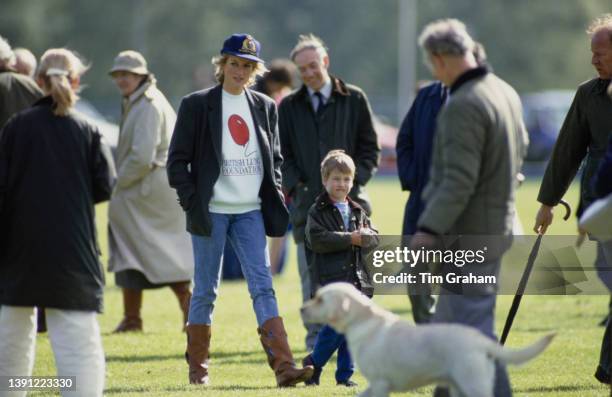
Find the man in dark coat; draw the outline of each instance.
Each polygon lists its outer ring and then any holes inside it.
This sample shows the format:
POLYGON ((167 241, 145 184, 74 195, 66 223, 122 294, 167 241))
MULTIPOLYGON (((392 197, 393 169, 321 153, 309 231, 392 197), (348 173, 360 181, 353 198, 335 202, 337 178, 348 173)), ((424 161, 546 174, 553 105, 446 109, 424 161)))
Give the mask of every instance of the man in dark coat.
MULTIPOLYGON (((608 149, 598 171, 593 178, 593 190, 597 197, 602 198, 612 194, 612 133, 609 140, 608 149)), ((612 321, 608 320, 602 343, 599 364, 596 371, 595 376, 600 382, 610 384, 610 372, 611 344, 612 321)), ((602 254, 604 255, 606 263, 609 268, 612 264, 612 241, 601 242, 602 248, 602 254)), ((612 95, 612 85, 610 85, 610 92, 612 95)))
MULTIPOLYGON (((320 162, 331 149, 341 149, 354 159, 356 166, 355 184, 349 196, 364 208, 369 216, 372 210, 364 188, 377 169, 380 151, 372 120, 370 105, 364 92, 356 86, 350 85, 335 77, 328 74, 329 57, 322 41, 314 35, 301 35, 291 54, 291 58, 298 68, 303 84, 301 88, 284 98, 279 109, 279 124, 282 154, 284 159, 282 170, 283 176, 283 187, 292 199, 291 219, 294 236, 298 250, 298 265, 302 288, 303 302, 310 298, 312 292, 309 277, 304 248, 304 232, 308 210, 316 198, 323 190, 320 172, 320 162)), ((305 325, 307 330, 306 347, 310 350, 314 343, 319 326, 305 325)))
MULTIPOLYGON (((534 232, 544 234, 553 220, 553 209, 559 202, 569 187, 581 164, 585 161, 581 179, 580 203, 577 213, 578 217, 596 198, 592 183, 592 179, 604 155, 608 138, 612 132, 612 101, 606 91, 612 77, 612 18, 609 14, 596 19, 587 30, 591 38, 592 63, 599 76, 580 85, 561 129, 541 185, 538 197, 541 206, 536 216, 534 232)), ((595 266, 598 270, 600 278, 610 291, 612 291, 612 272, 607 271, 602 246, 598 243, 595 266)))
POLYGON ((425 204, 421 197, 422 192, 428 179, 431 160, 431 154, 436 123, 436 118, 447 97, 447 91, 441 82, 433 82, 420 89, 408 113, 402 123, 398 134, 396 147, 398 175, 402 189, 410 191, 409 199, 406 205, 402 231, 402 235, 412 235, 416 232, 418 217, 423 212, 425 204))
POLYGON ((29 77, 18 73, 12 68, 15 61, 15 56, 8 42, 0 35, 0 129, 12 115, 30 106, 37 100, 42 97, 42 92, 33 80, 29 77))
MULTIPOLYGON (((402 236, 412 236, 417 230, 417 220, 425 208, 425 203, 421 196, 429 177, 432 149, 437 116, 447 97, 447 90, 441 82, 434 82, 420 89, 413 103, 400 128, 396 145, 398 174, 402 189, 411 191, 405 208, 402 232, 402 236)), ((431 289, 424 285, 410 286, 408 291, 415 323, 429 322, 435 301, 431 295, 431 289)))
MULTIPOLYGON (((11 48, 9 44, 4 38, 0 36, 0 138, 3 126, 11 116, 31 106, 37 100, 43 96, 42 92, 35 82, 29 75, 25 75, 17 70, 18 63, 17 55, 11 48)), ((40 333, 46 331, 46 324, 43 307, 37 311, 38 319, 38 329, 40 333)))

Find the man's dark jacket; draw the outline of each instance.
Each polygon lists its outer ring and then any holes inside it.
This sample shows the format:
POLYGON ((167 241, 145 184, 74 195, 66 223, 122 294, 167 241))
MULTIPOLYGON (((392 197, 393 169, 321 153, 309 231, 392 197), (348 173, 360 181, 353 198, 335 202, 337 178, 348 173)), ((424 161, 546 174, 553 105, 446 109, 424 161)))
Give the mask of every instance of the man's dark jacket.
POLYGON ((376 236, 362 236, 363 240, 367 247, 363 248, 351 245, 351 232, 363 228, 371 228, 371 224, 364 209, 348 197, 351 214, 349 222, 349 229, 345 230, 344 222, 342 216, 327 193, 323 192, 316 200, 309 210, 305 229, 306 249, 306 255, 311 278, 312 294, 321 286, 334 282, 349 282, 368 296, 372 296, 373 290, 363 257, 362 249, 371 249, 378 240, 376 236))
POLYGON ((19 74, 11 70, 0 70, 0 130, 11 116, 31 106, 32 104, 43 96, 42 92, 36 84, 30 77, 19 74))
MULTIPOLYGON (((179 110, 175 127, 168 154, 167 171, 170 185, 177 190, 179 203, 186 212, 188 232, 196 235, 211 236, 212 224, 209 211, 209 203, 212 196, 214 186, 220 174, 222 158, 222 85, 217 86, 190 94, 183 98, 179 110)), ((281 168, 282 161, 277 124, 277 112, 275 103, 265 95, 246 89, 246 95, 251 111, 262 158, 264 174, 259 194, 266 234, 270 236, 282 236, 286 233, 288 222, 288 213, 281 190, 281 168)))
POLYGON ((428 180, 432 153, 433 141, 436 125, 436 119, 445 99, 445 91, 443 85, 439 82, 435 82, 420 89, 408 113, 402 123, 398 134, 396 146, 398 175, 403 190, 410 190, 410 195, 405 208, 402 235, 413 235, 417 230, 417 221, 425 207, 425 203, 420 196, 428 180))
POLYGON ((601 198, 606 196, 612 193, 612 134, 610 134, 608 146, 605 156, 600 165, 599 169, 595 175, 593 179, 593 189, 595 194, 597 198, 601 198))
POLYGON ((376 171, 379 160, 380 149, 373 126, 371 109, 366 96, 358 87, 347 84, 332 76, 332 92, 319 116, 315 113, 305 84, 298 90, 284 98, 279 107, 279 125, 281 137, 281 145, 284 161, 282 169, 284 189, 289 193, 292 199, 291 219, 295 240, 302 243, 304 239, 304 231, 308 210, 323 189, 320 171, 321 161, 330 150, 343 149, 354 161, 356 165, 355 184, 349 196, 356 201, 370 214, 372 209, 365 193, 364 187, 376 171))
POLYGON ((4 127, 0 147, 0 305, 35 306, 69 310, 102 311, 104 276, 97 247, 94 203, 109 200, 115 175, 109 150, 101 145, 101 137, 97 129, 76 115, 57 116, 52 113, 52 99, 46 96, 30 108, 14 116, 4 127))
POLYGON ((563 124, 547 167, 539 192, 538 201, 546 205, 552 206, 557 205, 567 190, 584 159, 585 162, 581 180, 581 188, 580 203, 577 213, 578 217, 596 198, 592 185, 592 179, 605 153, 609 135, 612 133, 612 101, 605 91, 611 81, 595 78, 580 85, 577 91, 572 104, 563 124))

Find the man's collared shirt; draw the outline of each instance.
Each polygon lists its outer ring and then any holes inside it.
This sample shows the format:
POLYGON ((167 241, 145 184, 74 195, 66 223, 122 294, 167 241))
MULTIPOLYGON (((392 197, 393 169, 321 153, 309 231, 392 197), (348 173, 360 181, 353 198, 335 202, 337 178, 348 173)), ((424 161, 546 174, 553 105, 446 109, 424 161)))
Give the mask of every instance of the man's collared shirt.
POLYGON ((332 89, 332 84, 331 79, 327 79, 329 80, 323 85, 319 91, 312 90, 310 87, 307 87, 308 93, 312 104, 315 111, 316 112, 321 104, 319 103, 319 99, 316 94, 318 91, 323 97, 323 106, 328 101, 331 95, 332 89))

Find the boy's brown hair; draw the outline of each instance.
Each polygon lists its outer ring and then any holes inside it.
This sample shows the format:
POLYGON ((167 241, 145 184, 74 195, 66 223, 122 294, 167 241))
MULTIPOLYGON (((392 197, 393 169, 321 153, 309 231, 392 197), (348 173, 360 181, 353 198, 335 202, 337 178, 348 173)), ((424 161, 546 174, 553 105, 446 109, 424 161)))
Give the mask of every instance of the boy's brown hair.
POLYGON ((336 170, 344 174, 350 174, 353 179, 355 175, 355 166, 354 162, 350 156, 346 154, 344 150, 336 149, 337 150, 332 150, 326 155, 321 164, 321 175, 323 180, 326 180, 328 178, 332 171, 336 170))

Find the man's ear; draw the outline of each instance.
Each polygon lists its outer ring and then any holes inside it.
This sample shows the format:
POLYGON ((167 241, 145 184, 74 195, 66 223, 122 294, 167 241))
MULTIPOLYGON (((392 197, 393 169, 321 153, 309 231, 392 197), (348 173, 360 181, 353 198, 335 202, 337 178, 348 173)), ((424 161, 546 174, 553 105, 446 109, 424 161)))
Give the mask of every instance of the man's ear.
POLYGON ((328 69, 330 64, 330 60, 328 55, 324 55, 322 61, 323 61, 323 65, 325 69, 328 69))

